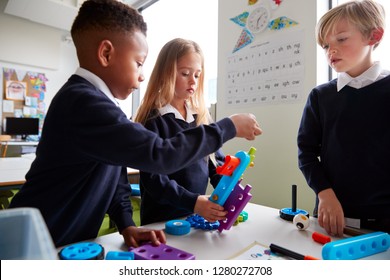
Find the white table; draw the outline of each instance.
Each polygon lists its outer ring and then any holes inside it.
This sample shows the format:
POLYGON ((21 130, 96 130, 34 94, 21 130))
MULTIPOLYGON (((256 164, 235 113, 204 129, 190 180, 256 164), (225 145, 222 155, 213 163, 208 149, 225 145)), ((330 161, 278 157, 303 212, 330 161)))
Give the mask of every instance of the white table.
POLYGON ((13 140, 9 140, 11 141, 8 141, 4 142, 6 141, 0 142, 5 145, 6 144, 8 144, 8 146, 37 146, 39 142, 35 141, 25 141, 13 140))
MULTIPOLYGON (((16 187, 20 187, 25 181, 25 176, 30 168, 32 162, 35 158, 35 154, 30 155, 24 155, 21 157, 10 157, 0 158, 0 189, 7 189, 16 187)), ((131 168, 127 168, 129 179, 135 178, 135 181, 138 177, 139 171, 131 168)))
MULTIPOLYGON (((244 210, 248 212, 248 220, 232 227, 230 230, 220 233, 217 231, 207 231, 191 228, 190 234, 179 236, 166 234, 167 238, 167 245, 180 249, 195 255, 196 259, 201 260, 219 260, 228 259, 256 241, 267 247, 272 243, 304 255, 310 255, 317 258, 322 259, 322 245, 312 240, 311 236, 314 231, 324 234, 327 234, 318 224, 316 219, 311 218, 310 227, 304 231, 300 231, 290 222, 284 220, 279 217, 279 210, 255 204, 249 203, 244 210)), ((100 244, 104 247, 106 252, 111 251, 126 251, 127 249, 120 234, 116 233, 107 235, 96 238, 94 241, 100 244)), ((385 252, 371 256, 367 259, 390 259, 390 249, 385 252)), ((157 223, 146 226, 149 228, 164 229, 166 223, 157 223)), ((337 240, 337 238, 333 238, 332 241, 337 240)))
POLYGON ((16 187, 22 185, 25 181, 25 175, 28 171, 34 158, 32 157, 8 157, 10 158, 4 157, 6 158, 0 158, 0 188, 2 189, 16 187))

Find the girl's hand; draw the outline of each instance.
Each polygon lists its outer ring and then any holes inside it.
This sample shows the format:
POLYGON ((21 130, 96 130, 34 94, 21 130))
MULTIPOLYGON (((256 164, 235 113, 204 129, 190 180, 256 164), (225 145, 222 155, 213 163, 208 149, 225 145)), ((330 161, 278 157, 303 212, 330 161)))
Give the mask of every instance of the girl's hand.
POLYGON ((223 207, 209 200, 209 196, 207 195, 199 195, 194 208, 194 212, 198 214, 210 222, 214 222, 218 220, 224 220, 226 216, 227 212, 226 210, 225 212, 223 207))

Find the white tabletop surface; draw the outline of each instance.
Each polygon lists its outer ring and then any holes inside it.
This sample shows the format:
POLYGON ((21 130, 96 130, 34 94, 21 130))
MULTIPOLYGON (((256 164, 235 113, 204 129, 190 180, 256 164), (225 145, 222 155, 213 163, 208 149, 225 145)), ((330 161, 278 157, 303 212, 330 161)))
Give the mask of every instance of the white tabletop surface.
POLYGON ((6 144, 8 144, 10 146, 37 146, 39 142, 35 141, 26 141, 16 140, 12 140, 10 141, 6 141, 8 142, 2 141, 1 143, 5 145, 6 144))
POLYGON ((25 175, 28 171, 34 158, 30 157, 5 157, 0 159, 0 185, 13 184, 23 182, 25 179, 25 175))
MULTIPOLYGON (((179 236, 166 234, 167 238, 167 245, 183 250, 194 255, 199 260, 218 260, 229 259, 255 242, 268 246, 272 243, 304 255, 309 255, 317 258, 322 259, 322 244, 313 241, 311 236, 313 232, 326 233, 318 224, 316 218, 310 218, 310 225, 308 229, 300 232, 292 223, 284 220, 279 217, 279 210, 255 204, 249 203, 244 210, 248 213, 248 220, 232 227, 230 230, 219 233, 218 231, 207 231, 191 228, 190 234, 179 236)), ((122 236, 118 233, 114 233, 96 238, 94 241, 102 245, 106 252, 111 251, 126 251, 122 236)), ((390 259, 390 249, 385 252, 370 256, 369 259, 390 259)), ((165 229, 165 223, 157 223, 147 226, 150 228, 161 229, 165 229)), ((338 238, 332 238, 333 242, 338 238)))
MULTIPOLYGON (((5 186, 19 184, 24 182, 26 174, 30 168, 32 162, 35 158, 35 154, 27 154, 20 157, 8 157, 0 158, 0 186, 5 186)), ((129 175, 134 174, 138 174, 139 170, 128 168, 127 169, 129 175)))

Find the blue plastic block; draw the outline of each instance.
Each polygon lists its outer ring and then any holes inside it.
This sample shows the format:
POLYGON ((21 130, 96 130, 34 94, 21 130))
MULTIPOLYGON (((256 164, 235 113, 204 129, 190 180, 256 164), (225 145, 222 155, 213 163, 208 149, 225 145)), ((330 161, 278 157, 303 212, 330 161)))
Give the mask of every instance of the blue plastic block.
MULTIPOLYGON (((235 157, 239 158, 240 162, 233 172, 231 176, 223 176, 214 190, 210 197, 210 200, 222 206, 223 206, 229 196, 237 183, 241 178, 254 156, 253 154, 249 154, 243 151, 240 151, 235 154, 235 157)), ((251 153, 255 152, 255 148, 251 148, 251 153)))
POLYGON ((65 260, 100 260, 104 259, 104 248, 99 244, 92 242, 80 242, 82 243, 78 243, 64 247, 60 252, 59 255, 60 259, 65 260))
POLYGON ((372 232, 374 233, 365 234, 358 236, 348 238, 327 243, 323 247, 322 252, 322 256, 324 260, 351 260, 358 259, 382 252, 386 251, 390 246, 390 234, 383 232, 372 232))
POLYGON ((106 255, 106 260, 134 260, 134 253, 132 252, 123 252, 109 251, 106 255))
POLYGON ((139 184, 130 184, 131 190, 131 196, 140 196, 140 188, 139 184))
POLYGON ((191 224, 187 221, 183 220, 171 220, 165 223, 165 232, 172 235, 184 235, 189 233, 191 228, 191 224))

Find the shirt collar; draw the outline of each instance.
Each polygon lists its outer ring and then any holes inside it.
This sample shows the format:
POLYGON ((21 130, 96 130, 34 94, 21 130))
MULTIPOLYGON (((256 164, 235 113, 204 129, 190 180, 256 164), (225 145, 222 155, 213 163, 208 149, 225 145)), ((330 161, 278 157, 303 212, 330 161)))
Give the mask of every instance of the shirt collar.
POLYGON ((390 72, 389 71, 383 70, 379 62, 374 62, 374 64, 368 69, 360 75, 356 77, 352 77, 345 72, 340 73, 338 74, 337 87, 337 91, 339 91, 347 85, 357 89, 364 87, 371 84, 376 81, 387 76, 390 72))
POLYGON ((177 109, 170 104, 167 104, 167 105, 159 109, 159 112, 162 116, 169 113, 173 113, 174 114, 176 119, 180 119, 189 123, 193 122, 195 120, 193 114, 197 114, 190 108, 189 108, 187 104, 185 104, 186 108, 186 119, 184 119, 177 109))
POLYGON ((112 94, 111 92, 103 80, 93 73, 83 68, 79 67, 76 71, 75 74, 79 76, 80 76, 88 81, 105 94, 115 105, 119 107, 119 103, 118 102, 112 94))

